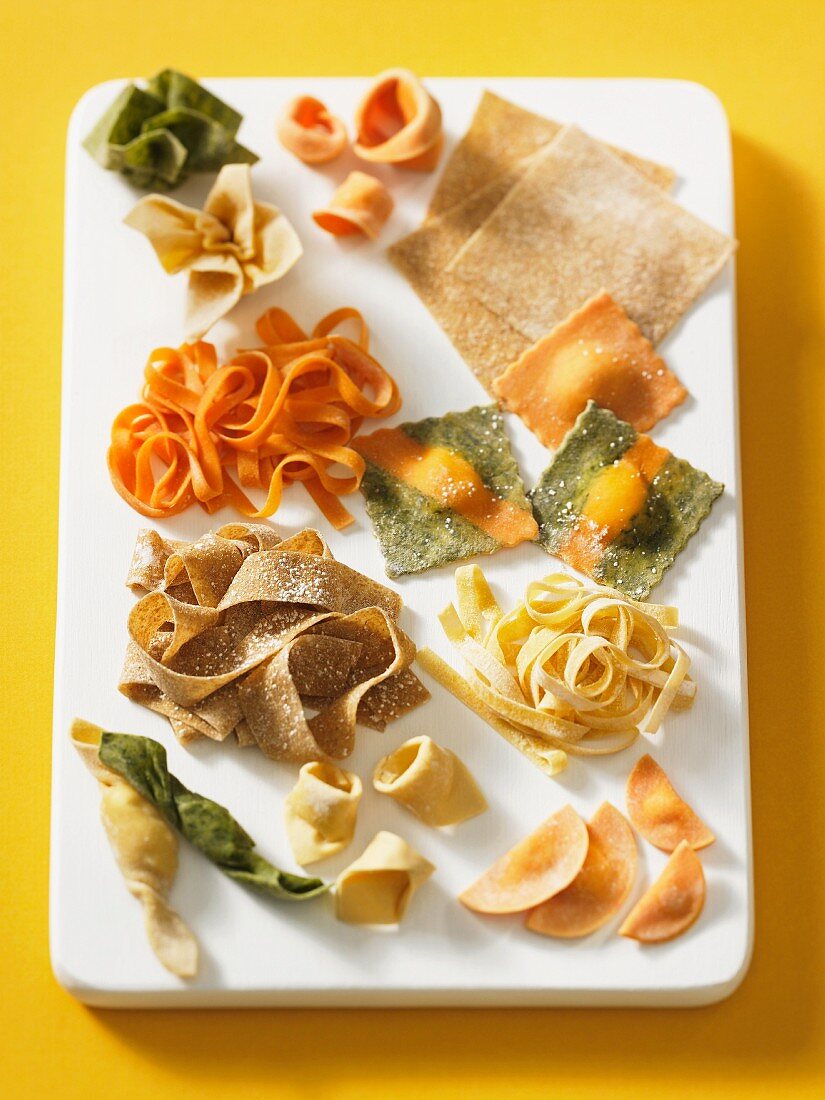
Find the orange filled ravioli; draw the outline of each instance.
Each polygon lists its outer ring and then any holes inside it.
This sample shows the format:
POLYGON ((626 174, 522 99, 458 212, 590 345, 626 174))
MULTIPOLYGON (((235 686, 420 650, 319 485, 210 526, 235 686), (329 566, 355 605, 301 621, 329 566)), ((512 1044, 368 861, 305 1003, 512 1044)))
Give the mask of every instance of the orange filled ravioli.
POLYGON ((511 411, 517 413, 546 446, 557 448, 591 399, 640 431, 647 431, 685 400, 688 393, 654 349, 652 344, 610 295, 604 292, 591 299, 524 352, 493 382, 493 391, 511 411))

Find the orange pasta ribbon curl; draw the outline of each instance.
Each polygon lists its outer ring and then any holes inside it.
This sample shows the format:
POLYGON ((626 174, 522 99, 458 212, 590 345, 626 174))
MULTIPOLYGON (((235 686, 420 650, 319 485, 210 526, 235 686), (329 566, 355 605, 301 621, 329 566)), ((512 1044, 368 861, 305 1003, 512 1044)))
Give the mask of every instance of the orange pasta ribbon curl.
POLYGON ((229 504, 249 518, 265 518, 277 512, 284 487, 299 480, 322 512, 338 530, 348 525, 353 518, 338 498, 358 489, 365 469, 364 459, 349 444, 365 418, 385 418, 398 411, 401 401, 395 380, 369 353, 369 330, 359 311, 345 306, 323 317, 308 336, 287 312, 273 307, 258 320, 257 330, 264 347, 240 352, 227 363, 219 367, 214 346, 203 341, 153 351, 145 367, 142 400, 120 411, 113 424, 107 462, 115 490, 141 515, 167 519, 197 502, 210 514, 229 504), (243 488, 260 488, 268 494, 262 508, 255 508, 243 488), (354 341, 334 331, 347 322, 355 322, 359 333, 354 341))

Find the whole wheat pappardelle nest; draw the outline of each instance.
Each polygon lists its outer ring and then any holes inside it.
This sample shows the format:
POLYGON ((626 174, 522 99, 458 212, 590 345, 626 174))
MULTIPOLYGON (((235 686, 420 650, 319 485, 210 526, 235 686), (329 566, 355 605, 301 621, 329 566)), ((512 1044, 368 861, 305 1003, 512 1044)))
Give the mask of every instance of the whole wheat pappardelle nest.
POLYGON ((353 751, 356 723, 379 730, 430 697, 411 669, 416 647, 396 622, 403 604, 395 592, 335 560, 322 536, 309 528, 282 540, 272 526, 234 522, 191 543, 168 540, 148 528, 139 533, 127 581, 133 591, 145 593, 128 615, 129 644, 118 688, 129 698, 165 716, 182 744, 204 736, 221 742, 233 735, 241 746, 256 745, 270 758, 299 764, 328 757, 345 758, 353 751))

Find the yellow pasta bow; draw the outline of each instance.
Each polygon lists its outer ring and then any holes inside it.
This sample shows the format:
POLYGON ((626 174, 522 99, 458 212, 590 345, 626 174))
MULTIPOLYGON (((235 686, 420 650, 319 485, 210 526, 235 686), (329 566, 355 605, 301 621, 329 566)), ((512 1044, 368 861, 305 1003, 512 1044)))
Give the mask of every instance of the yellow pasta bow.
POLYGON ((208 197, 203 211, 187 207, 166 196, 154 194, 142 198, 125 219, 125 223, 148 237, 166 273, 190 272, 185 328, 188 339, 199 339, 245 295, 284 276, 303 254, 301 243, 292 225, 274 205, 253 201, 249 164, 229 164, 222 168, 208 197))

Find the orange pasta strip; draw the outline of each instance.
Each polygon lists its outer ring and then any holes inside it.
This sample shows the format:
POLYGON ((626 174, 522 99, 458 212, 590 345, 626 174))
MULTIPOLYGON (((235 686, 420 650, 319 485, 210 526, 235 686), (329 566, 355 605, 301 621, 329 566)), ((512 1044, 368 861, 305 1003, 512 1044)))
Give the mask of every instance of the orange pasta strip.
POLYGON ((360 234, 374 240, 391 214, 394 204, 392 197, 383 183, 375 178, 359 171, 353 171, 335 191, 327 206, 313 213, 313 218, 320 227, 334 236, 349 236, 360 234))
POLYGON ((653 443, 649 437, 641 434, 632 446, 614 463, 601 469, 593 479, 583 511, 569 531, 566 542, 559 555, 576 569, 591 574, 607 547, 630 523, 643 507, 647 498, 650 484, 670 455, 669 451, 653 443))
POLYGON ((330 113, 322 102, 312 96, 299 96, 288 103, 277 125, 277 136, 284 147, 306 164, 323 164, 335 159, 347 145, 347 131, 342 121, 330 113))
POLYGON ((514 546, 525 540, 535 538, 537 527, 533 517, 512 502, 496 497, 484 484, 473 466, 459 455, 442 447, 425 446, 410 437, 400 428, 379 430, 357 441, 356 448, 366 459, 419 492, 458 513, 505 547, 514 546))
POLYGON ((322 317, 309 337, 284 310, 271 309, 259 319, 257 328, 265 347, 240 353, 228 363, 219 367, 214 347, 203 341, 176 349, 159 348, 148 359, 141 402, 125 408, 113 422, 108 459, 110 476, 117 491, 137 512, 156 519, 178 514, 197 501, 209 514, 229 505, 249 518, 265 518, 278 510, 284 486, 300 480, 328 520, 339 530, 353 520, 338 498, 358 490, 365 467, 364 458, 349 444, 365 418, 389 417, 401 406, 397 383, 368 352, 369 332, 361 313, 347 306, 322 317), (257 509, 240 487, 265 490, 266 502, 257 509), (346 322, 355 322, 359 332, 355 341, 333 331, 346 322))

